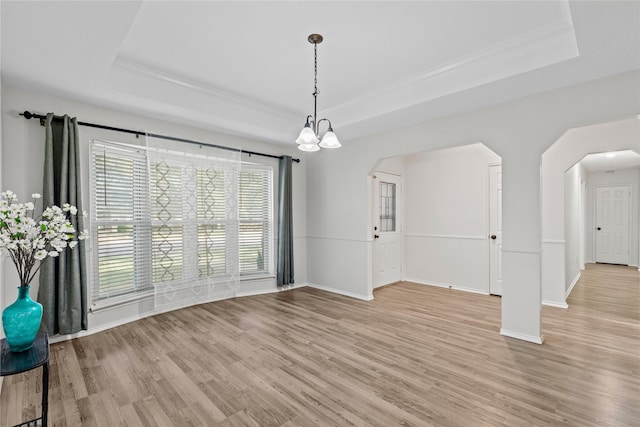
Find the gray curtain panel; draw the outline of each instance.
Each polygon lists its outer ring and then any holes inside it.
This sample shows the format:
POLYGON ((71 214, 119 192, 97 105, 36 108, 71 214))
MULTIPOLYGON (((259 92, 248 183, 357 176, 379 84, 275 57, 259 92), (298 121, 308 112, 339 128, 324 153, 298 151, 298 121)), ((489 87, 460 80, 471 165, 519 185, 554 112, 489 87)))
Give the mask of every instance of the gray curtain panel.
POLYGON ((292 206, 292 157, 283 155, 279 162, 279 182, 278 205, 279 205, 278 218, 277 263, 277 286, 289 285, 294 283, 294 266, 293 243, 292 206))
MULTIPOLYGON (((43 306, 43 325, 50 335, 58 334, 70 334, 87 329, 87 284, 85 242, 81 240, 76 248, 66 250, 56 258, 48 258, 43 264, 40 271, 40 285, 37 299, 43 306)), ((66 115, 60 120, 54 120, 53 113, 48 113, 45 123, 45 156, 42 200, 44 208, 54 204, 61 207, 66 202, 78 208, 78 214, 70 219, 76 230, 84 230, 81 198, 78 130, 76 118, 71 119, 66 115)))

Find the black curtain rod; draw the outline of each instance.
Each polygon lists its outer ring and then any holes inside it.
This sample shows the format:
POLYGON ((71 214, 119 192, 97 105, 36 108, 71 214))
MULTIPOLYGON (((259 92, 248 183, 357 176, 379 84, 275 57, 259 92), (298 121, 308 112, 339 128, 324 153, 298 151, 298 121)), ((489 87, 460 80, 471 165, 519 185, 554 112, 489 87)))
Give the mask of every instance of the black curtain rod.
MULTIPOLYGON (((137 137, 141 135, 146 135, 162 139, 176 141, 193 144, 206 146, 221 149, 246 153, 250 155, 254 155, 279 159, 284 156, 281 156, 239 149, 215 144, 211 144, 193 140, 175 137, 152 133, 139 131, 128 129, 109 126, 92 123, 78 121, 78 125, 103 129, 119 132, 133 134, 137 137)), ((35 114, 28 111, 19 114, 28 120, 32 118, 40 119, 40 124, 44 126, 46 117, 45 115, 35 114)), ((54 120, 62 120, 62 117, 58 116, 54 116, 54 120)), ((298 163, 301 161, 297 158, 293 158, 292 161, 298 163)))

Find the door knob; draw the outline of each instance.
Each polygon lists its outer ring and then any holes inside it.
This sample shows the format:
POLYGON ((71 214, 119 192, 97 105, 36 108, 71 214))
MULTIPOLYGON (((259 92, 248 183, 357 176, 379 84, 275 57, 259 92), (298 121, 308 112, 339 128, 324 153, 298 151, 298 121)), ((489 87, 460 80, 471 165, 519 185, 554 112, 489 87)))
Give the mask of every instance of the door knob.
POLYGON ((379 237, 379 235, 375 234, 374 235, 374 239, 378 239, 379 237))
POLYGON ((498 237, 494 234, 489 237, 493 240, 496 240, 497 238, 498 237))
POLYGON ((597 227, 597 231, 600 231, 601 229, 601 227, 597 227))

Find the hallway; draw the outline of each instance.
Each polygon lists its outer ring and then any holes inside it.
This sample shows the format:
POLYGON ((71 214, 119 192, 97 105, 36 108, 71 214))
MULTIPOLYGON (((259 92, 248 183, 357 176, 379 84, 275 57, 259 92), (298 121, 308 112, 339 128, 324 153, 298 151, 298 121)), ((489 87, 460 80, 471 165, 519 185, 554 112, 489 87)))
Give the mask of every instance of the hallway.
POLYGON ((602 425, 623 426, 640 425, 640 272, 634 267, 604 264, 587 264, 567 301, 569 308, 565 309, 543 306, 542 311, 542 328, 545 339, 543 347, 559 355, 565 355, 572 359, 571 367, 567 366, 561 377, 571 378, 571 386, 557 378, 549 377, 551 385, 559 389, 564 389, 583 404, 571 409, 559 404, 558 410, 579 413, 587 419, 597 420, 602 425))

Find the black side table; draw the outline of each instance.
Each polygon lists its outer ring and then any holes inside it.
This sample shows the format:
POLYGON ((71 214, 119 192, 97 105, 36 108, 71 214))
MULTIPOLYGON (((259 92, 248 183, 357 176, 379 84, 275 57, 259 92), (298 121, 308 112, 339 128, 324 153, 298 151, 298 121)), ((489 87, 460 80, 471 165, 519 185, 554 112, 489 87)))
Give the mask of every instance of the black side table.
POLYGON ((5 376, 17 374, 31 370, 41 366, 43 367, 42 384, 42 416, 33 420, 25 422, 15 427, 30 427, 47 426, 48 395, 49 371, 49 347, 48 336, 46 332, 40 331, 37 336, 31 349, 18 353, 14 353, 10 352, 9 347, 5 339, 0 340, 1 351, 0 360, 0 376, 5 376))

